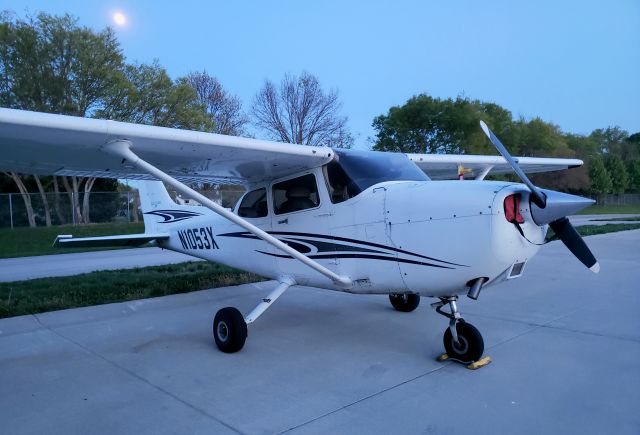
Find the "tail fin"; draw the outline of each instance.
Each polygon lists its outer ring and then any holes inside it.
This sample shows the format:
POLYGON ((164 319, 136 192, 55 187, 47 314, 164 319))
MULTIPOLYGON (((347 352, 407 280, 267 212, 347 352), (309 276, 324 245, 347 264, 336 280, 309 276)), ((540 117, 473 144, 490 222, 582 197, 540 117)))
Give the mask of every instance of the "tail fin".
POLYGON ((169 195, 162 181, 136 181, 129 183, 139 190, 141 205, 145 227, 145 233, 154 233, 167 230, 167 224, 181 221, 193 217, 202 215, 200 207, 178 205, 169 195))

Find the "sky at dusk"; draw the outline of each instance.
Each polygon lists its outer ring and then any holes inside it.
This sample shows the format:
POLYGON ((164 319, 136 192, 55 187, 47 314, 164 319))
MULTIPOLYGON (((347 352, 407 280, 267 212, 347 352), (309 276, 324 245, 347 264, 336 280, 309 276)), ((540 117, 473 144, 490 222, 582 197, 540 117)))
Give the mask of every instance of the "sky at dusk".
POLYGON ((157 59, 174 79, 191 71, 205 70, 218 78, 227 90, 239 96, 246 110, 266 78, 279 81, 285 73, 299 74, 303 69, 317 75, 324 87, 338 89, 357 147, 366 147, 368 138, 373 136, 372 119, 420 92, 444 98, 460 95, 498 103, 518 117, 538 117, 559 125, 564 132, 587 134, 596 128, 617 125, 632 133, 640 131, 640 0, 594 1, 403 1, 238 1, 98 1, 54 0, 42 1, 0 0, 0 10, 12 10, 20 16, 41 11, 59 15, 69 13, 79 18, 80 24, 98 30, 108 26, 114 27, 127 60, 147 63, 157 59), (120 11, 128 18, 125 26, 115 26, 113 12, 120 11))

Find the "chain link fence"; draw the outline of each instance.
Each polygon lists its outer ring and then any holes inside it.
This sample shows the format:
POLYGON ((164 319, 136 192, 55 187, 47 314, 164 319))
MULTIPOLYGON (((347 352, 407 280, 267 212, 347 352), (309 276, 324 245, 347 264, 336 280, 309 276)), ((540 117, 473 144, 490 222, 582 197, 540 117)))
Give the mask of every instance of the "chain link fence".
MULTIPOLYGON (((37 226, 46 226, 48 213, 52 225, 69 225, 93 223, 104 223, 108 222, 133 223, 142 221, 138 191, 133 190, 126 192, 91 192, 87 199, 84 193, 45 193, 44 197, 39 193, 30 193, 25 196, 19 193, 0 194, 0 228, 11 228, 29 226, 31 214, 37 226)), ((225 187, 211 190, 199 191, 206 197, 227 208, 233 207, 244 192, 244 188, 237 186, 225 187)), ((174 192, 168 191, 177 204, 199 206, 199 203, 183 199, 174 192)))
POLYGON ((603 195, 603 197, 598 199, 598 205, 615 205, 619 206, 628 205, 640 205, 640 194, 611 194, 607 195, 603 195))

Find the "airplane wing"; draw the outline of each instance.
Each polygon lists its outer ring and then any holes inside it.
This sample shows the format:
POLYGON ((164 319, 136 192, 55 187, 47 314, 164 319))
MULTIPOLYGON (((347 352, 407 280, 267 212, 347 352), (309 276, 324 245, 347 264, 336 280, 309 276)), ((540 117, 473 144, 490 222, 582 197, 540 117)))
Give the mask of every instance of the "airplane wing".
MULTIPOLYGON (((458 169, 460 165, 467 169, 471 169, 471 172, 467 174, 468 178, 484 177, 489 174, 503 174, 512 173, 513 170, 507 161, 501 156, 465 155, 437 154, 406 154, 412 161, 432 179, 455 179, 458 175, 458 169)), ((556 171, 581 166, 584 161, 577 159, 521 157, 515 157, 521 167, 525 173, 534 173, 556 171)))
POLYGON ((323 165, 333 159, 333 152, 330 148, 305 146, 152 126, 0 108, 0 170, 9 170, 27 174, 88 176, 106 178, 137 179, 153 179, 149 174, 133 166, 122 165, 121 159, 101 150, 107 143, 117 140, 130 140, 137 155, 180 181, 187 182, 195 181, 228 184, 253 184, 323 165))

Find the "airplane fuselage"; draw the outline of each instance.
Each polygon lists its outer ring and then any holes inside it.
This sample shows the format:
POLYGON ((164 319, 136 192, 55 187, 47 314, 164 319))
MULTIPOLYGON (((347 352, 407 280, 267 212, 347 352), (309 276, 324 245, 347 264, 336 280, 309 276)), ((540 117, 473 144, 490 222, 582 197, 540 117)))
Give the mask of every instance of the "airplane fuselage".
POLYGON ((326 278, 234 224, 202 207, 196 207, 200 215, 184 218, 167 226, 170 236, 161 247, 256 273, 271 278, 293 277, 298 284, 356 293, 418 293, 424 296, 448 296, 465 293, 471 280, 487 278, 486 286, 520 275, 526 262, 537 252, 546 232, 546 227, 538 227, 529 216, 527 187, 516 183, 457 181, 387 182, 374 185, 348 201, 333 205, 321 188, 319 206, 309 209, 275 216, 270 209, 268 216, 247 220, 338 274, 350 277, 354 284, 350 289, 340 288, 326 278), (523 195, 520 211, 526 222, 520 224, 528 240, 524 239, 513 224, 505 218, 504 199, 515 192, 523 195))

